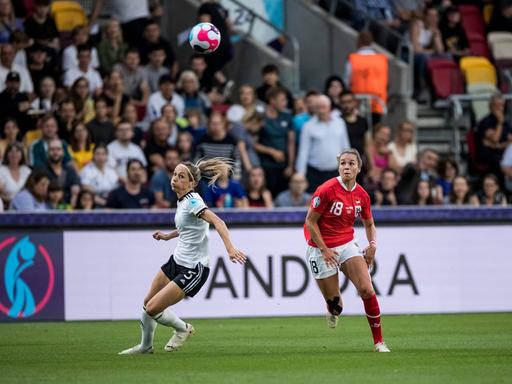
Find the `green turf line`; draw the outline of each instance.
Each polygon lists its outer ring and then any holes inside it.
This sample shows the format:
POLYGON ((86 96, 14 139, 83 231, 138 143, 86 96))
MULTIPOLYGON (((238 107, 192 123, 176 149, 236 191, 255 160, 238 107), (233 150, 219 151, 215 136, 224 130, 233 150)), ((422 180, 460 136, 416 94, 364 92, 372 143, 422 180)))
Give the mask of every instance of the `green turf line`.
POLYGON ((379 354, 372 352, 372 342, 366 319, 361 317, 342 318, 336 330, 327 329, 325 319, 318 317, 270 318, 193 320, 197 333, 179 352, 167 353, 162 350, 171 334, 169 329, 158 325, 155 341, 155 355, 118 356, 116 352, 139 343, 139 325, 137 321, 0 324, 0 383, 188 383, 237 383, 295 383, 510 383, 512 375, 512 313, 506 314, 486 314, 393 316, 383 317, 384 338, 392 350, 391 354, 379 354))

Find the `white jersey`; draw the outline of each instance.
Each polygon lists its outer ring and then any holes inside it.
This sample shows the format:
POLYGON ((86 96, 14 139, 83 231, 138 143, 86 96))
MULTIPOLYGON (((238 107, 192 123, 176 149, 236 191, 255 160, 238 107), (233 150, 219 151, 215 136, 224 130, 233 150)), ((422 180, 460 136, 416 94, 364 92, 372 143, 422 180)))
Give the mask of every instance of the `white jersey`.
POLYGON ((209 223, 198 217, 207 207, 200 195, 195 192, 189 192, 178 201, 175 217, 175 224, 179 235, 178 239, 178 243, 173 253, 175 262, 180 265, 189 268, 194 268, 199 263, 209 268, 208 243, 209 223))

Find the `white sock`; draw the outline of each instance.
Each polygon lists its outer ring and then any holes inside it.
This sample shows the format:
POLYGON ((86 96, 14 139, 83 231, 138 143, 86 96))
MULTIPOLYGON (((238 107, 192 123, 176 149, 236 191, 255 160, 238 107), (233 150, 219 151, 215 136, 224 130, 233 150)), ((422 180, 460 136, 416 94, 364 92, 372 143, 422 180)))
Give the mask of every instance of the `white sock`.
POLYGON ((186 323, 177 316, 170 308, 166 308, 164 311, 154 316, 153 315, 153 319, 160 324, 173 328, 177 331, 182 332, 186 331, 186 323))
POLYGON ((151 347, 153 343, 154 334, 156 329, 157 323, 151 316, 149 316, 144 307, 141 317, 141 334, 142 332, 141 341, 141 346, 145 349, 151 347))

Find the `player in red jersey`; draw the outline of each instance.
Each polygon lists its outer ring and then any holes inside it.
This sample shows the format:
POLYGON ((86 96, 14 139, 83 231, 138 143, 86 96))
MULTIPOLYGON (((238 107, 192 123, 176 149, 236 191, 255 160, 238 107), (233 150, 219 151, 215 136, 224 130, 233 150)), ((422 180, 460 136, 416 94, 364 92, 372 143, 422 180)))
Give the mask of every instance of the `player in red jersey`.
POLYGON ((335 328, 343 308, 339 287, 338 270, 342 271, 350 280, 356 288, 363 301, 367 318, 370 326, 375 346, 376 352, 391 352, 382 339, 379 304, 372 285, 369 269, 373 266, 376 250, 376 230, 370 207, 370 199, 367 193, 356 181, 356 176, 361 171, 362 160, 358 150, 350 149, 341 153, 338 157, 340 176, 329 180, 318 187, 313 196, 307 215, 304 227, 305 236, 308 243, 307 257, 314 277, 326 301, 329 313, 328 318, 329 327, 335 328), (353 227, 355 219, 360 216, 365 228, 369 244, 362 252, 355 241, 353 227))

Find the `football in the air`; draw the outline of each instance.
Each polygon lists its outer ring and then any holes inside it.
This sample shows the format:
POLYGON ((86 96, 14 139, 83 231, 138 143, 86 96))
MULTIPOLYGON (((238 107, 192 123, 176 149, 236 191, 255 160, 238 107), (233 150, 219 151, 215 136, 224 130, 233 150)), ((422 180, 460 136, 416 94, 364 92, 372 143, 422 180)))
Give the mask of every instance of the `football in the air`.
POLYGON ((189 42, 192 48, 196 52, 205 54, 213 52, 219 47, 221 40, 221 36, 219 31, 213 24, 204 22, 196 25, 191 29, 189 36, 189 42))

